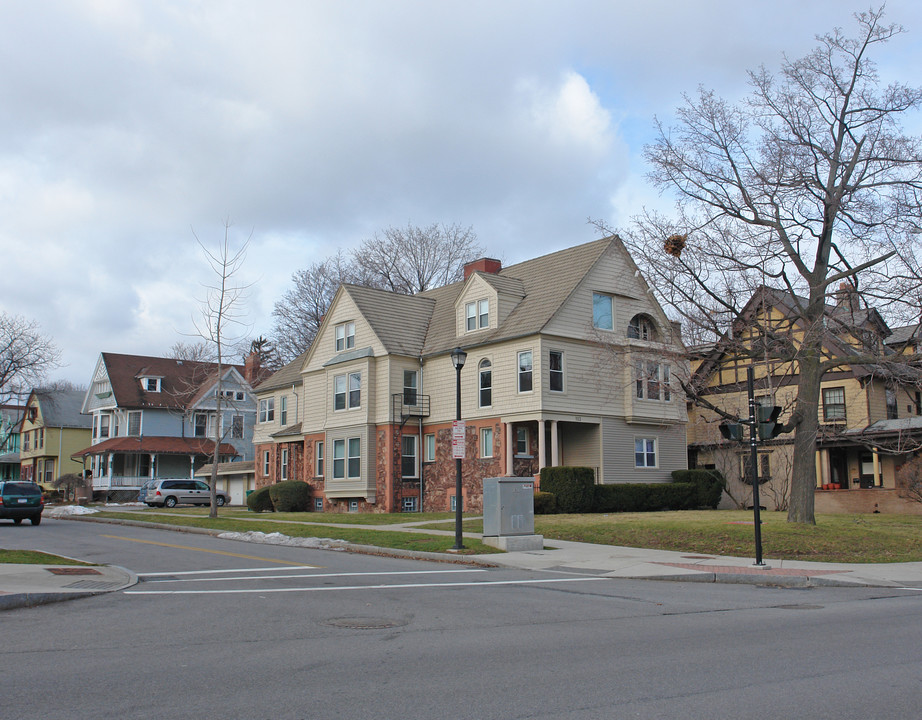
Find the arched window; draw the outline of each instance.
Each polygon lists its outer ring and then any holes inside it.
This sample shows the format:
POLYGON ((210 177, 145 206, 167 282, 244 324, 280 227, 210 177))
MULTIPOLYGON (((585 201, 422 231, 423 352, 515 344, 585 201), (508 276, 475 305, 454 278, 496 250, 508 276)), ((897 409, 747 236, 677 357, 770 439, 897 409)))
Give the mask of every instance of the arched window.
POLYGON ((479 407, 489 407, 492 403, 492 367, 491 362, 487 359, 483 359, 479 365, 479 407))
POLYGON ((632 339, 647 340, 655 340, 656 336, 656 326, 650 317, 643 314, 638 314, 633 317, 630 322, 628 328, 628 338, 632 339))

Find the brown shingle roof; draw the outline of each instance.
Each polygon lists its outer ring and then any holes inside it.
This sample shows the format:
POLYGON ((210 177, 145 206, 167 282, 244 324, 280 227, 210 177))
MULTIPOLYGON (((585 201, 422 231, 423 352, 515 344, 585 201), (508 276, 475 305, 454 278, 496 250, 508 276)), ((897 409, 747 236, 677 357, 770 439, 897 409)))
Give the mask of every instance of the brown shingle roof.
MULTIPOLYGON (((130 437, 123 437, 109 439, 91 446, 73 454, 74 457, 114 452, 123 453, 142 453, 194 455, 213 455, 215 442, 211 439, 201 438, 164 437, 160 436, 130 437)), ((237 456, 237 452, 233 445, 223 442, 220 446, 220 455, 237 456)))

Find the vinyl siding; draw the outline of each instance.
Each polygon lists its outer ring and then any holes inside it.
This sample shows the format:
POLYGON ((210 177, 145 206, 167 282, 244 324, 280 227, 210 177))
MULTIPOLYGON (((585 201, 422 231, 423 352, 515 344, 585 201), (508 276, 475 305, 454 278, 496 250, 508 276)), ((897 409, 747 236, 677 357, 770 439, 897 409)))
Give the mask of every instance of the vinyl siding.
POLYGON ((687 451, 685 425, 657 426, 630 425, 616 418, 602 418, 602 483, 606 484, 620 482, 631 483, 670 482, 672 470, 687 468, 687 451), (657 438, 657 468, 635 468, 634 450, 634 438, 657 438))

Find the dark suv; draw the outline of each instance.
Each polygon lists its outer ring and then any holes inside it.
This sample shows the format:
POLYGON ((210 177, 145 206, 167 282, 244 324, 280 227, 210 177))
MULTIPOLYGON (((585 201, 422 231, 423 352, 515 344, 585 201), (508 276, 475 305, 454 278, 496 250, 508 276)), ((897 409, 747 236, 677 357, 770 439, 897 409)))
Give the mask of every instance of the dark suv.
POLYGON ((2 481, 0 485, 0 519, 12 519, 15 524, 21 524, 24 518, 28 518, 33 525, 40 525, 44 505, 44 500, 41 487, 36 483, 21 481, 2 481))

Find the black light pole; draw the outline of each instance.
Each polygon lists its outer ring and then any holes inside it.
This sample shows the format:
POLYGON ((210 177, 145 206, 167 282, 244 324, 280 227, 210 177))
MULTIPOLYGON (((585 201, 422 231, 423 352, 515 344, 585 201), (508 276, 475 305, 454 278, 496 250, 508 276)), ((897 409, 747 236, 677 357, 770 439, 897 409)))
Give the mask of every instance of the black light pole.
POLYGON ((753 492, 754 531, 756 557, 755 566, 765 566, 762 557, 762 545, 761 530, 758 464, 757 449, 759 437, 758 432, 758 410, 755 399, 754 390, 754 371, 751 365, 747 369, 747 377, 749 408, 750 412, 749 420, 750 430, 750 453, 751 473, 753 492))
MULTIPOLYGON (((462 462, 461 458, 456 456, 456 474, 455 513, 455 543, 452 549, 457 550, 465 549, 462 542, 462 462)), ((461 421, 461 371, 465 363, 467 355, 460 347, 456 347, 451 353, 451 359, 456 371, 456 421, 461 421)))

